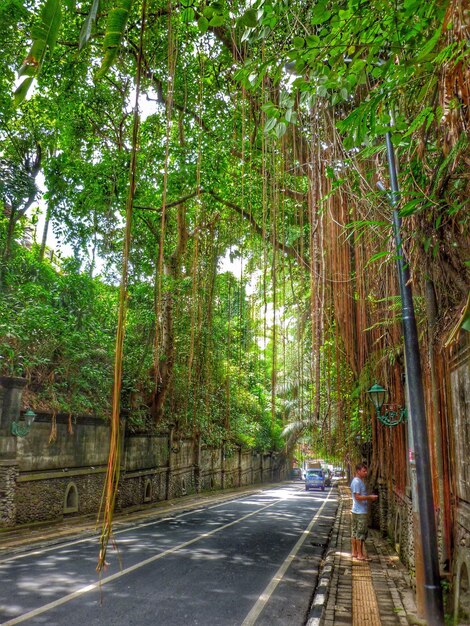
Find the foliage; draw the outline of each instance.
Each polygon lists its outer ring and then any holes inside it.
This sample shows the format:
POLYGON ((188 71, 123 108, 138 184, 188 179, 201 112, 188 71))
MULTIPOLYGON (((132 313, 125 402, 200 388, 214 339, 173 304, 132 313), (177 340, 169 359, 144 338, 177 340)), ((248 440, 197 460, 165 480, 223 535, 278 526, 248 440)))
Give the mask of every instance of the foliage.
POLYGON ((47 0, 42 8, 39 21, 34 26, 31 33, 32 43, 30 50, 23 62, 18 74, 21 77, 25 77, 18 86, 15 92, 15 104, 19 105, 22 103, 35 78, 41 70, 47 50, 53 51, 55 45, 58 37, 62 16, 61 0, 47 0))
POLYGON ((36 261, 37 251, 18 248, 8 272, 8 289, 1 300, 0 352, 2 356, 2 373, 8 375, 20 375, 27 378, 29 389, 37 394, 38 405, 47 410, 86 414, 92 413, 105 416, 108 411, 113 341, 113 328, 112 321, 115 308, 115 295, 113 290, 79 272, 77 265, 73 260, 64 262, 61 273, 57 273, 49 263, 36 261))
MULTIPOLYGON (((388 198, 374 190, 378 179, 388 180, 382 137, 393 122, 393 140, 399 157, 405 252, 410 254, 420 296, 427 279, 436 288, 440 326, 460 303, 468 275, 467 133, 464 69, 468 53, 452 3, 381 0, 372 4, 353 0, 309 3, 256 0, 253 4, 217 2, 201 5, 184 1, 174 8, 148 1, 144 31, 139 131, 123 385, 123 400, 139 429, 153 409, 158 426, 171 423, 210 442, 237 441, 259 449, 281 446, 280 431, 310 437, 319 451, 345 456, 355 433, 367 434, 363 401, 355 383, 368 362, 384 364, 370 355, 395 355, 386 367, 395 368, 401 351, 388 198), (239 281, 216 266, 230 251, 242 262, 244 275, 239 281), (449 84, 462 87, 450 94, 449 84)), ((21 316, 21 339, 3 339, 11 368, 16 355, 29 351, 28 376, 44 384, 53 375, 48 394, 64 407, 73 400, 86 411, 91 386, 100 377, 98 406, 105 411, 110 380, 116 284, 119 278, 131 142, 131 99, 134 93, 142 2, 93 0, 76 9, 64 1, 46 0, 37 11, 25 3, 9 0, 0 13, 6 26, 1 107, 2 197, 25 208, 36 180, 24 166, 36 147, 41 147, 47 209, 57 237, 71 246, 88 275, 66 264, 56 273, 17 247, 8 268, 4 308, 10 325, 21 300, 33 302, 30 319, 21 316), (17 101, 31 95, 16 111, 3 93, 14 91, 14 69, 26 54, 17 101), (95 359, 91 344, 103 345, 103 354, 95 359), (47 337, 47 329, 57 323, 58 334, 47 337), (68 306, 55 310, 66 292, 68 306), (83 382, 72 384, 83 368, 83 382), (40 279, 32 285, 32 266, 40 279), (101 280, 90 278, 101 268, 101 280)))

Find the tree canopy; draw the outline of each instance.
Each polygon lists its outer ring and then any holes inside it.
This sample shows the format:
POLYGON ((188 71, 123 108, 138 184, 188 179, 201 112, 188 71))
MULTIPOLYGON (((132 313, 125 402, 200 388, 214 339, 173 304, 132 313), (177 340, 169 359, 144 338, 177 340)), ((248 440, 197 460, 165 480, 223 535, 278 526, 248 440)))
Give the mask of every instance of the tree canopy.
MULTIPOLYGON (((40 1, 5 0, 0 9, 2 32, 0 126, 2 372, 26 374, 30 388, 50 411, 93 412, 116 419, 122 406, 133 428, 172 425, 209 441, 235 442, 264 449, 291 446, 306 433, 320 452, 342 459, 352 451, 356 438, 377 444, 385 434, 369 421, 365 393, 373 377, 381 378, 398 401, 403 398, 399 295, 395 275, 389 199, 376 183, 389 185, 383 135, 391 129, 400 168, 402 233, 422 332, 428 346, 444 337, 467 296, 469 272, 468 151, 469 122, 468 17, 463 0, 421 2, 412 0, 366 2, 362 0, 215 2, 142 0, 40 1), (28 232, 42 194, 47 226, 73 250, 73 258, 53 267, 45 252, 45 237, 30 246, 28 232), (241 271, 239 279, 221 266, 232 255, 241 271)), ((403 434, 396 433, 397 447, 404 446, 403 434)))

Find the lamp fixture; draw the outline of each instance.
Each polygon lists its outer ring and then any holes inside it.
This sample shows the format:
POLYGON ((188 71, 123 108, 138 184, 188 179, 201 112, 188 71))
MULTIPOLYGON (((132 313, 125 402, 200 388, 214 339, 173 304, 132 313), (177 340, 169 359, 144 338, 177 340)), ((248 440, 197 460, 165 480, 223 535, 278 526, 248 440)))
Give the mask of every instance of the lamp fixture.
POLYGON ((23 415, 24 421, 12 421, 11 426, 11 432, 13 436, 22 437, 26 436, 30 431, 33 423, 36 417, 36 413, 29 408, 23 415))
POLYGON ((367 391, 371 401, 375 407, 377 419, 386 426, 391 427, 399 425, 407 420, 407 411, 406 407, 397 407, 397 410, 390 410, 382 413, 382 408, 384 405, 385 400, 388 394, 387 390, 380 385, 376 383, 367 391))

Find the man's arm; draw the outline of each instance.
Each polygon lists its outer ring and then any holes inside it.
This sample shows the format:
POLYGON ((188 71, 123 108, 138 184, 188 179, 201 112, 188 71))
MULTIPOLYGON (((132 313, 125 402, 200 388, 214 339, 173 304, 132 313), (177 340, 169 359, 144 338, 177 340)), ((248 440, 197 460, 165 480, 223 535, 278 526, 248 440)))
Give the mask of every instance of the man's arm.
POLYGON ((353 492, 353 497, 358 501, 374 501, 378 499, 378 495, 373 494, 371 495, 360 495, 359 493, 353 492))

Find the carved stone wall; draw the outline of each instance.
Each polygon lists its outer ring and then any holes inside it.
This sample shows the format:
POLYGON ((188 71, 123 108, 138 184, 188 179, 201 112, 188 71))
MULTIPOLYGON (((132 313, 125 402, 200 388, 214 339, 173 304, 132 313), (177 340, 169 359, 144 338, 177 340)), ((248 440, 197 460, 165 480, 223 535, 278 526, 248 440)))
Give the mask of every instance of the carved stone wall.
MULTIPOLYGON (((95 514, 99 509, 106 470, 109 445, 109 427, 101 420, 90 418, 78 419, 70 433, 68 416, 56 416, 57 438, 50 443, 50 416, 39 415, 29 435, 16 441, 16 458, 7 460, 0 458, 0 527, 40 521, 55 520, 74 515, 95 514)), ((260 454, 235 448, 218 449, 201 447, 200 442, 175 436, 172 431, 149 435, 126 434, 123 439, 121 470, 116 506, 118 510, 152 505, 158 501, 182 497, 204 491, 282 480, 286 474, 286 468, 268 454, 260 454)))

